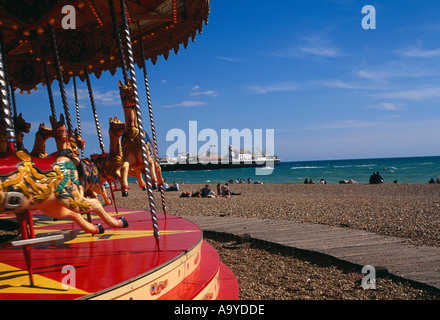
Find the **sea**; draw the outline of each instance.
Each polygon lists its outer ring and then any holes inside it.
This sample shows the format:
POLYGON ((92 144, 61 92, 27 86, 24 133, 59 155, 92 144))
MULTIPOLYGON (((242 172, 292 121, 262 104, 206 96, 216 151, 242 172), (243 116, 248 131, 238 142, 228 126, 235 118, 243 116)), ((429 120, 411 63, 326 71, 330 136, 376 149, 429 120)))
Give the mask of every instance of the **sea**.
POLYGON ((252 183, 258 182, 268 184, 303 184, 305 179, 312 179, 317 184, 322 178, 329 184, 337 184, 343 180, 353 180, 359 183, 369 183, 370 175, 378 171, 385 180, 385 183, 410 183, 414 184, 423 183, 428 183, 431 178, 435 180, 440 173, 440 156, 429 156, 423 157, 389 158, 367 159, 338 160, 281 162, 279 166, 265 168, 261 171, 266 174, 257 176, 255 168, 248 168, 188 171, 175 171, 163 172, 163 177, 170 184, 174 182, 189 184, 207 184, 224 183, 230 180, 246 182, 250 178, 252 183))

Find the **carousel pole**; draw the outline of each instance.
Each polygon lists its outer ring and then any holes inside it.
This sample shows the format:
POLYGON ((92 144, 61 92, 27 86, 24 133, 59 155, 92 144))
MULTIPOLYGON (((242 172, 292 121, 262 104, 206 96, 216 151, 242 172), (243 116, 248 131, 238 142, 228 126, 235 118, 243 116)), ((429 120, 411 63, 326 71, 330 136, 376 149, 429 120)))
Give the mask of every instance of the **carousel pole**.
POLYGON ((145 132, 143 127, 138 90, 135 71, 135 64, 133 54, 133 49, 131 43, 131 38, 126 11, 126 5, 125 0, 120 0, 121 14, 122 15, 125 44, 127 48, 128 58, 128 63, 132 84, 135 103, 139 132, 141 136, 141 147, 145 173, 147 179, 146 184, 148 192, 151 215, 152 219, 154 235, 159 249, 159 240, 160 234, 158 226, 155 203, 152 186, 152 183, 147 153, 147 147, 145 139, 145 132))
POLYGON ((47 63, 43 59, 42 64, 43 62, 43 68, 45 79, 47 89, 49 98, 52 115, 52 117, 56 119, 57 118, 55 106, 53 96, 50 80, 47 68, 47 63))
MULTIPOLYGON (((94 97, 90 79, 89 75, 86 69, 84 69, 84 70, 86 77, 86 81, 88 89, 89 96, 91 103, 92 108, 96 127, 99 141, 101 150, 104 155, 105 151, 105 148, 102 135, 101 129, 97 112, 94 97)), ((114 195, 114 191, 110 180, 109 186, 110 184, 110 188, 112 199, 116 214, 118 214, 118 209, 116 204, 116 200, 114 195)))
POLYGON ((114 0, 108 0, 111 16, 113 25, 114 35, 118 48, 119 58, 121 65, 124 81, 124 82, 127 86, 128 80, 128 76, 126 63, 125 56, 121 40, 121 36, 119 31, 119 27, 117 22, 114 4, 114 0))
POLYGON ((69 109, 66 92, 65 90, 63 78, 58 51, 55 34, 55 31, 52 25, 49 22, 48 27, 51 41, 52 45, 53 54, 55 62, 54 64, 56 71, 62 99, 66 121, 68 131, 71 133, 73 132, 72 127, 72 122, 69 109))
MULTIPOLYGON (((145 60, 144 53, 143 41, 141 37, 139 41, 140 43, 140 48, 144 81, 146 91, 149 114, 152 134, 154 146, 154 151, 156 160, 158 165, 160 165, 159 160, 159 155, 158 150, 156 133, 153 114, 151 99, 149 85, 148 77, 145 60)), ((163 188, 163 182, 159 187, 161 195, 162 205, 163 211, 166 218, 167 214, 167 210, 165 200, 165 196, 163 188)), ((138 26, 139 29, 139 23, 138 26)))
POLYGON ((16 149, 16 140, 13 120, 12 116, 12 112, 9 98, 8 89, 6 70, 4 62, 4 52, 3 35, 0 30, 0 97, 2 113, 2 117, 5 125, 5 133, 7 141, 8 147, 8 152, 13 153, 16 149))
POLYGON ((88 90, 89 95, 92 108, 96 127, 100 146, 102 153, 105 153, 105 148, 103 140, 99 121, 98 117, 95 103, 92 89, 89 75, 87 71, 88 70, 84 70, 86 77, 86 79, 88 90))
POLYGON ((13 110, 13 116, 16 117, 17 117, 17 113, 16 102, 14 88, 12 84, 10 84, 10 97, 13 110))
MULTIPOLYGON (((81 122, 80 118, 80 114, 78 98, 77 89, 76 78, 77 77, 73 76, 74 98, 75 98, 76 112, 77 117, 78 131, 80 137, 82 137, 81 122)), ((84 151, 85 150, 81 149, 81 157, 84 158, 84 151)))
MULTIPOLYGON (((6 135, 8 147, 8 152, 14 153, 16 149, 16 144, 15 133, 9 96, 6 71, 6 67, 4 63, 4 51, 3 36, 0 30, 0 96, 2 115, 5 126, 6 135)), ((18 220, 20 221, 20 226, 23 238, 28 240, 29 236, 34 237, 32 221, 32 217, 28 209, 23 212, 16 215, 18 220)), ((23 251, 28 269, 29 278, 31 287, 34 287, 31 252, 31 248, 27 245, 23 247, 23 251)))

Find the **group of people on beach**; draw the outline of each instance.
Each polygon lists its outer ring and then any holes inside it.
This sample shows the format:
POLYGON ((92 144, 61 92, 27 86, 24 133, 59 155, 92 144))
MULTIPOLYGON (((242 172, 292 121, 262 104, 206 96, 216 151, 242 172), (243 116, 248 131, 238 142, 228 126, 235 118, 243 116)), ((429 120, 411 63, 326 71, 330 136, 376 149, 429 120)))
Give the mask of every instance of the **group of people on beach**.
POLYGON ((244 183, 251 184, 264 184, 264 183, 260 181, 256 181, 252 182, 253 181, 249 178, 245 179, 238 179, 238 177, 235 181, 231 179, 227 181, 229 182, 227 183, 234 184, 246 184, 244 183))
MULTIPOLYGON (((307 178, 304 180, 304 184, 315 184, 314 180, 311 177, 310 180, 307 178)), ((319 183, 322 184, 327 184, 327 182, 323 179, 321 179, 319 183)))
POLYGON ((242 193, 233 193, 229 188, 229 187, 228 183, 227 183, 223 185, 219 183, 217 185, 217 194, 215 191, 211 190, 209 185, 208 184, 204 187, 199 189, 195 192, 181 192, 183 193, 179 196, 181 197, 185 197, 210 198, 229 198, 233 195, 239 195, 242 193))
POLYGON ((440 174, 439 174, 436 179, 435 181, 433 178, 430 179, 428 183, 433 184, 440 184, 440 174))
POLYGON ((379 184, 384 183, 384 179, 380 174, 380 172, 375 172, 370 176, 369 183, 372 184, 379 184))
POLYGON ((164 191, 179 191, 179 187, 178 183, 175 182, 177 181, 173 181, 173 182, 172 186, 169 186, 166 181, 166 180, 165 178, 162 186, 164 191))

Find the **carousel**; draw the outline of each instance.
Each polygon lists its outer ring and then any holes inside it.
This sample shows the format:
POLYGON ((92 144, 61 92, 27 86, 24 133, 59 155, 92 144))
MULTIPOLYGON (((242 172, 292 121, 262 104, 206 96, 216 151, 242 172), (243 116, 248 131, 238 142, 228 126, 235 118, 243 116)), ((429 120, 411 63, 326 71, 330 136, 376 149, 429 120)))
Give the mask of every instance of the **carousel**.
POLYGON ((167 212, 154 122, 146 65, 148 58, 154 65, 162 54, 166 60, 172 50, 177 54, 181 45, 187 48, 190 39, 194 40, 209 17, 209 0, 61 0, 27 1, 0 0, 0 294, 0 300, 94 299, 191 300, 206 299, 217 300, 238 298, 238 282, 233 273, 220 261, 216 250, 203 239, 203 232, 196 224, 167 212), (122 78, 113 80, 121 101, 121 113, 109 119, 109 150, 105 146, 90 78, 92 74, 99 79, 103 71, 109 71, 113 77, 118 69, 122 71, 122 78), (24 145, 23 138, 30 130, 31 125, 26 120, 26 106, 17 105, 15 95, 24 92, 31 94, 38 87, 47 89, 47 110, 38 110, 42 116, 33 145, 24 145), (85 142, 82 135, 77 85, 80 81, 86 83, 101 153, 85 155, 85 142), (145 194, 144 198, 137 197, 132 201, 148 201, 150 211, 118 207, 114 193, 121 192, 122 197, 129 197, 128 176, 135 177, 145 194), (138 86, 141 82, 146 92, 146 105, 141 105, 138 86), (69 102, 65 87, 68 83, 73 87, 75 99, 69 102), (142 114, 148 114, 152 131, 144 127, 142 114), (56 150, 46 150, 47 139, 54 139, 56 150), (143 71, 143 79, 137 82, 135 65, 143 71), (54 94, 58 88, 62 103, 56 106, 54 94), (160 198, 161 212, 157 210, 155 197, 160 198), (71 111, 76 115, 76 123, 72 120, 71 111))

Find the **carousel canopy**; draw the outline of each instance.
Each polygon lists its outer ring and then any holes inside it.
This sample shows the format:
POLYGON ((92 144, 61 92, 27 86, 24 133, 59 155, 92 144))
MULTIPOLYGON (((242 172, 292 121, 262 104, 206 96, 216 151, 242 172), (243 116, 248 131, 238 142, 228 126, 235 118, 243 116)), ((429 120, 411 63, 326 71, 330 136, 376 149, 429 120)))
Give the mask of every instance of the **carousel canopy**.
MULTIPOLYGON (((0 29, 2 33, 4 45, 4 55, 10 82, 16 88, 28 91, 45 82, 43 63, 47 66, 50 81, 56 78, 56 73, 49 29, 48 25, 51 24, 55 32, 63 78, 66 85, 72 76, 77 76, 84 82, 86 72, 95 74, 98 79, 102 72, 108 70, 113 74, 121 65, 118 52, 117 36, 114 31, 110 1, 114 2, 114 15, 120 28, 122 22, 121 7, 118 0, 36 0, 32 1, 0 0, 0 29), (66 6, 73 6, 72 10, 66 10, 66 6), (74 25, 74 29, 65 27, 74 25)), ((177 54, 181 43, 187 48, 190 37, 194 42, 197 32, 201 33, 203 25, 207 23, 209 12, 209 0, 126 0, 126 12, 129 23, 135 63, 142 66, 142 56, 139 41, 143 41, 144 59, 150 59, 154 65, 161 54, 167 59, 171 49, 177 54)))

